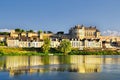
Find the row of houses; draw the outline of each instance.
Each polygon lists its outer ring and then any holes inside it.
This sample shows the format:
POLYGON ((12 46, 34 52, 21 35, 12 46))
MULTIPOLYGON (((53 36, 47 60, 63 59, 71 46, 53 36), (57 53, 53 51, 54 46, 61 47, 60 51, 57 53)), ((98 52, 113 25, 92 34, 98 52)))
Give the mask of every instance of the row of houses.
MULTIPOLYGON (((84 40, 78 40, 74 39, 73 41, 73 39, 68 41, 70 41, 72 47, 75 48, 80 48, 78 49, 87 48, 102 48, 102 42, 99 40, 86 40, 88 39, 84 40)), ((33 47, 38 48, 43 46, 44 42, 43 40, 39 41, 24 41, 20 40, 22 41, 15 39, 17 40, 7 40, 7 46, 10 47, 33 47)), ((50 47, 53 48, 57 48, 60 44, 62 40, 55 39, 55 40, 50 39, 50 47)))
POLYGON ((118 44, 120 41, 120 37, 103 36, 100 35, 100 31, 95 27, 89 26, 91 27, 87 27, 83 25, 75 25, 74 27, 70 28, 69 33, 65 34, 63 32, 59 32, 55 34, 54 33, 50 33, 36 32, 17 32, 14 30, 13 29, 10 33, 10 35, 0 36, 0 41, 2 41, 6 42, 7 46, 10 47, 36 47, 34 48, 42 47, 43 43, 44 45, 44 40, 45 38, 49 38, 50 40, 50 47, 54 48, 59 46, 62 40, 66 39, 70 41, 72 47, 75 48, 83 49, 84 48, 114 48, 115 46, 119 46, 119 44, 118 44))

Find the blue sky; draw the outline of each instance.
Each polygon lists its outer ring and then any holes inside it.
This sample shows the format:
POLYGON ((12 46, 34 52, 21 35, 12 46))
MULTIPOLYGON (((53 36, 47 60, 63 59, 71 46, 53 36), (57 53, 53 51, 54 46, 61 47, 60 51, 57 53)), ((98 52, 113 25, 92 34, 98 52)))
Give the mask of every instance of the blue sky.
POLYGON ((67 32, 68 31, 70 27, 72 27, 77 24, 83 24, 86 26, 97 26, 98 29, 100 29, 100 31, 104 31, 110 29, 108 30, 113 30, 120 31, 120 0, 0 0, 0 28, 6 28, 10 29, 21 28, 27 30, 31 29, 36 30, 44 30, 48 31, 49 30, 55 32, 59 31, 63 31, 67 32))

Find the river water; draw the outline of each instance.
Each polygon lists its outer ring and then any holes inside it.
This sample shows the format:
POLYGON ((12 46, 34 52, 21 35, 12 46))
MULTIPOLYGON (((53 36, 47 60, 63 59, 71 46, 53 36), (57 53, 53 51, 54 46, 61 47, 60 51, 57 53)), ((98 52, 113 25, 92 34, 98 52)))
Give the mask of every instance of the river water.
POLYGON ((107 55, 103 56, 89 55, 83 56, 75 55, 72 55, 68 56, 4 56, 0 57, 0 80, 120 80, 120 56, 118 55, 107 55))

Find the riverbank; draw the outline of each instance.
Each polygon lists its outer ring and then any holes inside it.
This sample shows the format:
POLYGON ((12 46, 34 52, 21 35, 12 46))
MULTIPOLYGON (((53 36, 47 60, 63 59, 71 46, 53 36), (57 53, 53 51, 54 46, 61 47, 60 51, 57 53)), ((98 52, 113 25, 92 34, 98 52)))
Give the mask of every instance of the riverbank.
POLYGON ((57 49, 56 51, 53 49, 50 50, 49 54, 47 53, 43 53, 41 49, 42 48, 19 48, 5 47, 0 47, 0 56, 10 56, 8 55, 13 56, 17 56, 22 55, 20 56, 24 55, 22 56, 27 55, 27 56, 36 55, 62 55, 62 53, 57 52, 57 49))
MULTIPOLYGON (((36 55, 64 55, 64 53, 59 52, 59 50, 52 48, 50 49, 49 53, 43 53, 41 49, 42 48, 14 48, 4 47, 0 47, 0 56, 8 56, 8 55, 12 56, 16 56, 23 55, 24 56, 25 55, 29 56, 36 55)), ((115 50, 107 50, 93 49, 95 50, 91 49, 88 49, 80 51, 81 50, 74 49, 72 50, 70 50, 72 51, 67 54, 70 55, 120 55, 120 52, 119 52, 115 50)))

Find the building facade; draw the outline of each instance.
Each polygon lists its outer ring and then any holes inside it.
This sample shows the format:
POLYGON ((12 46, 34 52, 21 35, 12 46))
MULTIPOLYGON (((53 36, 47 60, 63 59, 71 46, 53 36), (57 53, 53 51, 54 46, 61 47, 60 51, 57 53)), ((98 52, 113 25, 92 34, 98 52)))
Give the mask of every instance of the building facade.
POLYGON ((96 27, 93 27, 89 26, 91 27, 86 27, 82 25, 77 25, 74 27, 72 27, 69 31, 70 36, 71 34, 71 38, 82 39, 93 39, 91 38, 95 39, 93 38, 99 38, 100 36, 100 32, 97 28, 96 30, 96 27))
MULTIPOLYGON (((83 25, 75 25, 74 27, 70 28, 69 33, 64 34, 64 32, 60 32, 55 34, 51 33, 44 33, 40 32, 42 33, 36 32, 15 32, 15 30, 13 30, 10 32, 10 36, 6 38, 6 42, 8 47, 36 47, 34 48, 42 47, 44 43, 44 39, 47 38, 51 39, 50 40, 50 47, 53 48, 57 48, 60 44, 62 40, 66 39, 70 41, 72 47, 75 48, 81 49, 86 48, 115 48, 115 46, 120 46, 120 37, 102 36, 101 36, 100 32, 97 28, 92 26, 88 27, 87 27, 83 25)), ((0 39, 3 40, 4 40, 2 36, 0 39)))

